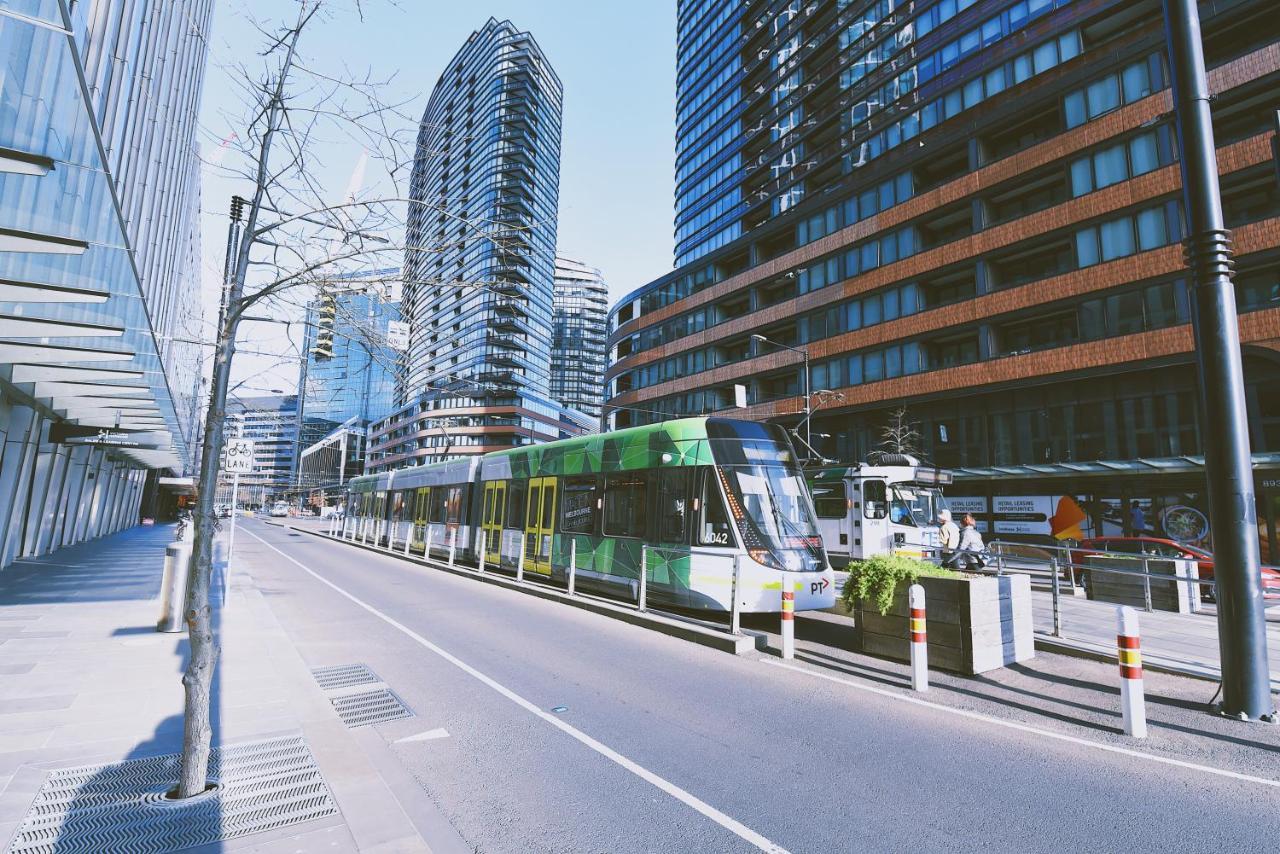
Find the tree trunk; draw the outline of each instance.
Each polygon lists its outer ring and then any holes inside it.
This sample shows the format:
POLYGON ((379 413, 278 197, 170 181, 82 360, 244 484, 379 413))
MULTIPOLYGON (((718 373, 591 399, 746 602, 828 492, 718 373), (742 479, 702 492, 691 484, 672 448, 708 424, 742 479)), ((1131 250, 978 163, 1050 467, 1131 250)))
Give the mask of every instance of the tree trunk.
POLYGON ((191 655, 184 676, 184 738, 177 797, 186 798, 205 792, 212 733, 211 719, 212 685, 218 654, 209 597, 212 569, 212 547, 216 524, 214 504, 222 448, 226 401, 250 258, 263 201, 272 178, 268 164, 273 138, 281 127, 285 91, 301 31, 319 8, 319 2, 300 4, 298 21, 287 37, 288 47, 265 110, 266 122, 256 164, 256 184, 230 278, 224 312, 220 316, 200 466, 193 552, 188 571, 188 595, 185 614, 191 655))
POLYGON ((184 739, 178 797, 184 798, 205 792, 212 732, 211 721, 212 683, 219 650, 213 630, 212 612, 209 599, 212 570, 212 549, 216 523, 214 505, 223 439, 225 404, 229 382, 231 359, 235 350, 236 323, 224 320, 220 325, 220 339, 215 359, 203 440, 192 555, 188 570, 188 593, 184 616, 188 627, 189 659, 183 678, 185 696, 184 715, 184 739))

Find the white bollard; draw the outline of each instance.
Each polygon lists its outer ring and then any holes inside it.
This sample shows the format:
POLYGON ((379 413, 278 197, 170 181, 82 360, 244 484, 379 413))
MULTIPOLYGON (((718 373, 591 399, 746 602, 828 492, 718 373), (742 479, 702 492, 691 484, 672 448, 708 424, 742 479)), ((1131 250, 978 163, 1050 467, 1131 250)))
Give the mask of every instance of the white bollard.
POLYGON ((740 555, 735 555, 732 569, 730 615, 730 626, 732 634, 741 635, 740 620, 741 616, 739 598, 740 570, 740 555))
POLYGON ((576 538, 571 538, 570 543, 570 555, 568 568, 567 589, 568 595, 573 596, 575 592, 576 558, 576 538))
POLYGON ((411 522, 409 525, 405 543, 404 556, 409 558, 411 545, 416 528, 416 524, 411 522))
POLYGON ((524 578, 524 566, 527 550, 527 543, 528 535, 522 532, 521 537, 521 544, 519 552, 516 573, 516 578, 517 582, 523 582, 524 578))
POLYGON ((1121 682, 1121 699, 1124 733, 1135 738, 1146 738, 1147 732, 1138 614, 1129 606, 1117 606, 1117 651, 1121 682))
POLYGON ((638 597, 637 607, 639 611, 643 612, 647 610, 647 553, 648 547, 642 544, 639 574, 638 597))
POLYGON ((786 659, 793 659, 795 650, 794 631, 794 591, 792 582, 788 574, 784 572, 782 576, 781 589, 781 658, 786 659))
POLYGON ((457 528, 456 526, 452 529, 448 555, 448 564, 451 568, 455 564, 457 532, 457 528))
POLYGON ((928 691, 929 685, 926 612, 925 588, 918 584, 912 584, 909 589, 909 611, 910 657, 912 685, 913 690, 920 692, 928 691))
POLYGON ((389 553, 394 551, 394 534, 398 523, 388 521, 385 526, 385 530, 387 542, 385 548, 389 553))
POLYGON ((488 532, 481 528, 478 532, 478 538, 479 542, 477 567, 479 573, 484 573, 486 557, 488 532))
POLYGON ((430 560, 431 550, 433 530, 429 522, 426 526, 426 531, 424 549, 424 559, 430 560))

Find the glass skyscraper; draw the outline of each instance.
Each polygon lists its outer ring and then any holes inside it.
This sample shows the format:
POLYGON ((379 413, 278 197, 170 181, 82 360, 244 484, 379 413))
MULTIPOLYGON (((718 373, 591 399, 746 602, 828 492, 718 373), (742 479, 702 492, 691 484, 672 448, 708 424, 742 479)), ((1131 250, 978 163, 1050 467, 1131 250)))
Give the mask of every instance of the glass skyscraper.
POLYGON ((471 36, 438 79, 421 122, 411 183, 401 312, 412 326, 398 410, 370 429, 370 470, 399 467, 581 433, 591 425, 590 418, 561 406, 550 397, 553 290, 557 220, 562 92, 560 81, 531 35, 517 30, 510 22, 491 19, 471 36))
POLYGON ((552 298, 557 223, 562 90, 560 82, 534 39, 508 23, 491 19, 472 35, 441 75, 431 95, 420 126, 411 190, 402 313, 412 322, 405 398, 463 379, 499 394, 523 390, 546 397, 549 387, 552 298))
POLYGON ((608 310, 608 292, 599 270, 577 261, 557 256, 556 260, 554 302, 554 329, 551 370, 551 396, 555 400, 599 420, 602 412, 606 358, 605 340, 608 310))
POLYGON ((298 401, 298 449, 295 484, 302 491, 321 489, 336 495, 341 482, 363 473, 366 431, 370 424, 394 409, 398 355, 386 342, 390 324, 400 319, 399 302, 387 297, 385 284, 394 281, 398 292, 400 269, 391 268, 354 276, 332 284, 325 294, 308 306, 298 401))
POLYGON ((0 435, 4 440, 0 471, 0 567, 20 555, 34 555, 115 531, 157 510, 147 472, 181 472, 190 465, 199 401, 200 352, 192 342, 200 333, 197 117, 207 52, 212 0, 77 2, 66 0, 0 0, 0 381, 0 435))
POLYGON ((675 260, 677 266, 696 259, 742 235, 740 219, 744 208, 742 190, 737 178, 743 164, 743 97, 739 86, 744 69, 741 54, 742 25, 747 4, 722 0, 679 0, 677 16, 677 38, 675 260))

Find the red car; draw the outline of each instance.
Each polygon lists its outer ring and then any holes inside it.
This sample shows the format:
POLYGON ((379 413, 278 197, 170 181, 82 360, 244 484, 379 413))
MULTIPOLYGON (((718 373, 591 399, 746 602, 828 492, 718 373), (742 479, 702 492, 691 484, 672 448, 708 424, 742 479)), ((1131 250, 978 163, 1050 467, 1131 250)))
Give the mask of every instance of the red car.
MULTIPOLYGON (((1214 576, 1214 559, 1212 554, 1198 547, 1180 543, 1170 539, 1150 537, 1097 537, 1083 540, 1070 554, 1073 564, 1084 564, 1086 556, 1106 553, 1143 555, 1171 559, 1189 559, 1197 561, 1200 578, 1212 580, 1214 576)), ((1280 571, 1270 567, 1261 567, 1264 598, 1280 600, 1280 571)), ((1207 595, 1212 596, 1212 588, 1204 588, 1207 595)))

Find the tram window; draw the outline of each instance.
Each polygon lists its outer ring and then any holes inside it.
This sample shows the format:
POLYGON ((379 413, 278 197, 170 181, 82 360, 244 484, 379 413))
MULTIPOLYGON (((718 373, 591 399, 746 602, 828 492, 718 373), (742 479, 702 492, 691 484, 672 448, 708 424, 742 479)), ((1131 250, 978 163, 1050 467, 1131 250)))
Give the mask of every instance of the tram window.
POLYGON ((881 480, 866 480, 863 486, 863 501, 865 517, 871 519, 884 519, 888 512, 888 503, 885 482, 881 480))
POLYGON ((442 487, 436 487, 431 490, 430 497, 429 518, 429 522, 440 523, 445 521, 445 509, 447 494, 447 489, 442 487))
POLYGON ((659 471, 657 516, 659 528, 658 537, 659 542, 682 544, 687 542, 688 520, 687 508, 691 468, 676 468, 659 471))
POLYGON ((462 498, 462 487, 449 487, 447 491, 448 495, 446 505, 447 522, 453 524, 459 523, 461 518, 462 498))
POLYGON ((512 481, 508 487, 508 502, 506 518, 508 527, 522 528, 525 518, 525 502, 527 487, 527 481, 512 481))
POLYGON ((540 486, 534 486, 529 489, 528 514, 528 518, 526 521, 526 529, 536 529, 538 526, 538 520, 540 509, 540 502, 541 490, 540 486))
POLYGON ((597 483, 594 477, 568 478, 562 482, 561 491, 562 518, 561 531, 568 533, 593 533, 595 528, 597 483))
POLYGON ((544 485, 543 492, 543 501, 541 527, 544 531, 549 531, 553 530, 553 516, 556 499, 556 488, 553 481, 544 485))
POLYGON ((836 483, 814 485, 812 493, 813 495, 816 513, 819 518, 834 519, 844 519, 848 506, 844 481, 836 483))
POLYGON ((722 500, 714 471, 708 468, 703 470, 699 495, 698 542, 703 545, 727 546, 733 544, 729 519, 722 500))
POLYGON ((647 472, 629 472, 624 474, 606 475, 605 482, 603 531, 606 536, 643 537, 647 529, 647 505, 648 485, 647 472))

